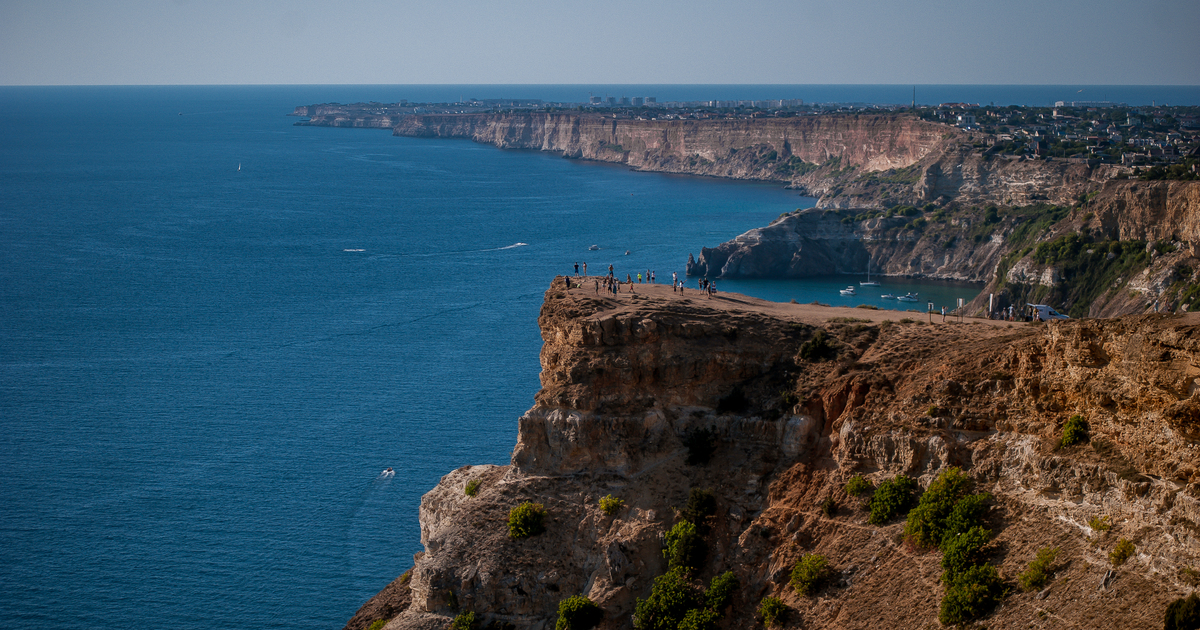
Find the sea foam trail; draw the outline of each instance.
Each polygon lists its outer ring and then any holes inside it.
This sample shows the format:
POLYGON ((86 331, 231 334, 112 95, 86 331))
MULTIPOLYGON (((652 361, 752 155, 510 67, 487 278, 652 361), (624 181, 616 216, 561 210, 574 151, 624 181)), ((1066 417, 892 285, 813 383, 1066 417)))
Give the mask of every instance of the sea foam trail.
POLYGON ((500 247, 469 250, 460 250, 440 252, 416 253, 394 254, 379 254, 375 257, 433 257, 493 252, 513 249, 528 246, 528 243, 519 242, 511 245, 500 247))

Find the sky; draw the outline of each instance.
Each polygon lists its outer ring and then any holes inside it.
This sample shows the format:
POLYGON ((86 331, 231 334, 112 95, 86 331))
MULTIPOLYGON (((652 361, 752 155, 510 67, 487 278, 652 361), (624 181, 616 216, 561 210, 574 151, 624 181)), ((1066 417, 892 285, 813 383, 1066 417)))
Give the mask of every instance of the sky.
POLYGON ((456 0, 324 2, 309 0, 0 0, 0 85, 395 84, 1013 84, 1200 85, 1200 0, 668 0, 456 0))

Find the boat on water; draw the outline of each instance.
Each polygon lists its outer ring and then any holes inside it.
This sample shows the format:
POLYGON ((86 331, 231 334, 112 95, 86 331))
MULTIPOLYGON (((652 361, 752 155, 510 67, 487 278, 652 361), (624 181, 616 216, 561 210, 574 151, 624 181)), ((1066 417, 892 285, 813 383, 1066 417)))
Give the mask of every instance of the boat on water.
POLYGON ((908 294, 895 298, 899 301, 910 302, 915 302, 919 301, 916 293, 909 293, 908 294))
POLYGON ((881 285, 878 281, 872 281, 870 278, 870 259, 867 268, 867 280, 859 283, 860 286, 869 286, 876 287, 881 285))
POLYGON ((852 296, 856 295, 855 288, 851 285, 846 288, 839 291, 840 294, 844 296, 852 296))
POLYGON ((382 471, 379 477, 384 478, 394 476, 394 471, 392 467, 389 467, 382 471))
POLYGON ((593 245, 588 248, 590 252, 591 251, 596 251, 600 249, 601 248, 597 245, 593 245))
POLYGON ((880 295, 881 299, 895 300, 898 299, 895 295, 889 293, 887 294, 880 295))

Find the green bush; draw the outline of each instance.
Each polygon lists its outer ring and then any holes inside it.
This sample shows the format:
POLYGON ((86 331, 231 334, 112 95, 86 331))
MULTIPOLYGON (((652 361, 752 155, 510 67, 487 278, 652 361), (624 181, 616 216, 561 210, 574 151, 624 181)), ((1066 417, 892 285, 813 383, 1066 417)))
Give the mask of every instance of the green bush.
POLYGON ((978 618, 991 611, 1003 596, 1003 584, 997 570, 989 563, 971 567, 959 575, 948 585, 940 607, 938 619, 943 625, 955 625, 964 624, 978 618))
POLYGON ((807 554, 797 561, 792 571, 790 583, 799 595, 807 596, 818 591, 832 575, 832 569, 824 556, 819 554, 807 554))
POLYGON ((988 493, 981 493, 963 497, 957 501, 944 523, 943 530, 943 543, 945 538, 964 533, 975 527, 984 526, 983 517, 993 496, 988 493))
POLYGON ((717 630, 721 615, 715 611, 705 608, 696 608, 688 611, 677 627, 680 630, 717 630))
POLYGON ((458 614, 453 620, 450 626, 450 630, 474 630, 477 624, 475 614, 470 611, 465 611, 458 614))
POLYGON ((820 508, 823 514, 827 517, 832 517, 837 511, 837 503, 832 497, 828 497, 820 503, 820 508))
POLYGON ((958 501, 970 492, 973 482, 957 468, 951 468, 941 473, 922 495, 917 506, 909 512, 904 530, 904 538, 919 548, 931 548, 939 545, 943 537, 946 521, 958 501))
POLYGON ((509 536, 514 539, 522 539, 539 534, 545 531, 544 521, 547 514, 542 504, 537 504, 527 501, 511 509, 508 520, 509 536))
POLYGON ((957 577, 981 562, 983 558, 983 550, 990 541, 990 534, 985 528, 977 526, 964 533, 946 537, 942 547, 943 553, 941 564, 943 570, 942 581, 947 584, 952 583, 957 577))
POLYGON ((708 518, 716 513, 716 497, 709 491, 698 488, 694 488, 689 491, 689 496, 684 508, 680 514, 681 518, 696 525, 698 531, 702 536, 708 533, 708 518))
POLYGON ((1058 554, 1059 549, 1047 547, 1039 550, 1034 560, 1029 564, 1027 570, 1018 575, 1018 582, 1023 591, 1040 590, 1049 579, 1051 570, 1058 554))
POLYGON ((845 486, 846 493, 851 496, 858 497, 868 493, 872 490, 872 485, 865 477, 860 474, 856 474, 849 480, 845 486))
POLYGON ((1113 567, 1118 567, 1124 564, 1135 553, 1136 549, 1135 545, 1129 540, 1125 538, 1120 538, 1113 550, 1108 556, 1113 567))
POLYGON ((689 584, 684 570, 676 568, 655 579, 649 597, 644 600, 639 598, 636 603, 633 624, 635 630, 677 630, 679 625, 689 610, 700 607, 703 603, 700 594, 689 584))
POLYGON ((379 630, 385 625, 387 620, 383 619, 378 619, 368 626, 367 630, 379 630))
POLYGON ((1089 441, 1089 428, 1082 416, 1076 415, 1072 415, 1064 425, 1061 440, 1061 446, 1066 447, 1089 441))
POLYGON ((1108 531, 1112 528, 1111 518, 1108 516, 1090 517, 1088 524, 1089 528, 1095 531, 1108 531))
POLYGON ((610 494, 609 494, 599 500, 599 506, 607 515, 613 516, 625 505, 623 500, 610 494))
POLYGON ((481 484, 480 480, 476 479, 472 479, 467 482, 464 488, 464 492, 466 496, 472 497, 476 496, 479 488, 481 484))
POLYGON ((558 618, 554 630, 589 630, 599 624, 603 617, 603 612, 599 606, 583 595, 575 595, 561 601, 558 607, 558 618))
POLYGON ((812 338, 801 345, 799 351, 799 357, 803 360, 808 361, 819 362, 836 355, 836 350, 830 342, 823 330, 818 330, 812 338))
POLYGON ((1164 630, 1195 630, 1200 629, 1200 598, 1193 592, 1190 596, 1173 601, 1166 609, 1164 623, 1164 630))
POLYGON ((707 607, 715 611, 722 612, 732 602, 733 594, 740 586, 739 580, 731 570, 713 578, 707 591, 705 597, 707 607))
POLYGON ((782 622, 785 620, 788 609, 786 605, 778 598, 767 596, 762 599, 757 613, 762 617, 763 621, 764 627, 769 628, 777 621, 782 622))
POLYGON ((666 535, 666 546, 662 553, 668 561, 668 566, 672 569, 681 569, 689 574, 701 568, 704 562, 707 550, 706 544, 698 532, 696 525, 688 521, 679 521, 666 535))
POLYGON ((869 522, 875 525, 882 525, 899 515, 906 514, 913 504, 915 494, 918 487, 916 480, 903 475, 899 475, 880 484, 870 503, 871 511, 869 522))

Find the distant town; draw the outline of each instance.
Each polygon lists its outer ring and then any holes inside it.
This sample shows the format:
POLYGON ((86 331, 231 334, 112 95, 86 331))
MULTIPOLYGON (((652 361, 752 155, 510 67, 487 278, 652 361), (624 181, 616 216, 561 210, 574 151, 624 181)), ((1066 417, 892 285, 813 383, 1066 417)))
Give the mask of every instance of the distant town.
POLYGON ((943 103, 938 105, 850 103, 807 103, 800 99, 680 101, 659 102, 655 96, 590 96, 586 102, 548 102, 538 99, 467 99, 453 103, 421 103, 404 100, 394 103, 327 104, 297 109, 296 115, 320 116, 337 115, 397 121, 407 115, 436 114, 471 114, 542 111, 546 112, 567 111, 589 112, 619 119, 652 120, 703 120, 771 118, 819 115, 841 115, 871 112, 913 113, 922 119, 979 132, 978 148, 1009 159, 1063 159, 1091 164, 1119 164, 1138 168, 1139 172, 1158 166, 1156 173, 1168 171, 1171 179, 1196 177, 1200 158, 1200 107, 1159 105, 1138 106, 1106 101, 1059 101, 1052 107, 1001 106, 964 103, 943 103))

